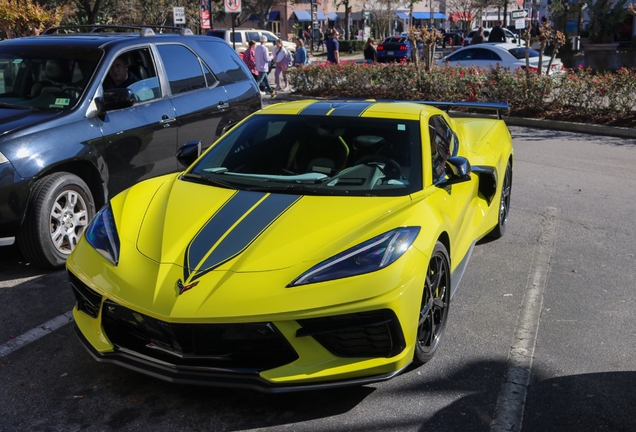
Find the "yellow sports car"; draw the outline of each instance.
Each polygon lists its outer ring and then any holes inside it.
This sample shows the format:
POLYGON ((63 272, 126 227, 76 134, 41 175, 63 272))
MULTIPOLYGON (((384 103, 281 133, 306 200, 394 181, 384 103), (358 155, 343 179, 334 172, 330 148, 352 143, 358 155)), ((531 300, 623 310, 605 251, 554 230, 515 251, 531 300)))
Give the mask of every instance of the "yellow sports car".
POLYGON ((271 393, 360 384, 389 379, 413 364, 423 364, 434 356, 444 332, 451 301, 476 242, 485 236, 500 237, 505 231, 509 212, 513 162, 512 138, 503 120, 492 118, 452 118, 438 107, 468 106, 504 111, 508 104, 305 100, 268 106, 235 126, 200 156, 200 143, 188 143, 176 155, 187 168, 184 172, 146 180, 112 198, 96 215, 66 264, 77 302, 73 312, 78 336, 96 360, 113 363, 173 382, 251 388, 271 393))

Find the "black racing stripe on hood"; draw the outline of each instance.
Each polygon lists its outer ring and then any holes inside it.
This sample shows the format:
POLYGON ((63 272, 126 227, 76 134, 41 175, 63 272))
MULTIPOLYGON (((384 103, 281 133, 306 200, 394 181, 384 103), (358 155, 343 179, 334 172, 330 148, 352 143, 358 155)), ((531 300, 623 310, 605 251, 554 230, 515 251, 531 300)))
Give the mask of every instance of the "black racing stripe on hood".
MULTIPOLYGON (((301 197, 293 195, 274 194, 268 196, 255 208, 244 217, 235 228, 234 227, 214 250, 210 254, 200 266, 198 266, 198 260, 195 265, 199 267, 194 274, 191 275, 191 281, 195 280, 237 255, 246 248, 269 226, 301 197)), ((189 259, 190 263, 194 263, 193 259, 189 259)), ((214 244, 209 244, 210 248, 214 244)))
POLYGON ((333 116, 356 117, 361 116, 364 111, 374 104, 374 102, 346 102, 348 103, 329 101, 322 101, 311 104, 301 111, 301 115, 326 115, 333 116))
POLYGON ((213 245, 229 230, 231 226, 247 212, 252 207, 265 196, 265 193, 245 191, 239 191, 231 197, 219 211, 213 215, 190 243, 185 254, 185 261, 184 265, 185 269, 184 280, 187 280, 189 273, 189 269, 194 268, 198 263, 202 261, 213 245))

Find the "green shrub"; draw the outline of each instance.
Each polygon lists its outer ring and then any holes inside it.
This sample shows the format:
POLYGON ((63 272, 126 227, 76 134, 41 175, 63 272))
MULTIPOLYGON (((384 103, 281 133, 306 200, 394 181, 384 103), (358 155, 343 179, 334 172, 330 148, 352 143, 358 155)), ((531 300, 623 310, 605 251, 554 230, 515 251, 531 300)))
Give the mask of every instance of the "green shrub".
POLYGON ((400 100, 509 102, 511 115, 542 117, 547 111, 592 116, 600 113, 613 118, 633 118, 636 107, 636 68, 600 73, 581 68, 550 76, 527 74, 523 71, 511 71, 500 68, 494 69, 435 67, 428 73, 411 63, 392 63, 371 65, 345 61, 340 64, 319 64, 289 70, 297 94, 318 97, 366 98, 400 100))

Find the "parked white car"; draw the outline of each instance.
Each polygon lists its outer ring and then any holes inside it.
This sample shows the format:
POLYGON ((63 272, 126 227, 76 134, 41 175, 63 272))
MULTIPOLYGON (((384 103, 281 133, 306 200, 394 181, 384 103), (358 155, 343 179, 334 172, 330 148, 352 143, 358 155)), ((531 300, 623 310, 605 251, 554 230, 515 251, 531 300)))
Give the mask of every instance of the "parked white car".
MULTIPOLYGON (((470 45, 459 49, 437 61, 438 66, 465 67, 493 68, 498 66, 511 70, 526 69, 526 48, 509 43, 482 43, 484 44, 470 45)), ((528 53, 530 70, 535 72, 538 70, 539 52, 530 48, 528 53)), ((560 59, 555 58, 550 69, 550 74, 563 72, 563 65, 560 59)), ((542 67, 543 73, 546 73, 549 60, 549 56, 544 56, 542 62, 542 67)))
MULTIPOLYGON (((512 33, 509 29, 505 28, 503 29, 506 36, 506 43, 518 43, 518 36, 512 33)), ((463 40, 462 45, 467 46, 471 44, 472 38, 477 32, 479 28, 475 28, 469 32, 463 40)), ((484 28, 484 42, 488 42, 489 35, 492 28, 484 28)))

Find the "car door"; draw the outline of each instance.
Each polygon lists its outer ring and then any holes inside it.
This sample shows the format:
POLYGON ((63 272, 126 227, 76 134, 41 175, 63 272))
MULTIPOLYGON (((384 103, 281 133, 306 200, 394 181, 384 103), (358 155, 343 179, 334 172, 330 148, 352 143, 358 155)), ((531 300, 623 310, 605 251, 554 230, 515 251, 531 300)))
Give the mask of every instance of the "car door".
MULTIPOLYGON (((175 150, 177 142, 177 127, 174 108, 170 100, 162 90, 160 85, 162 78, 157 72, 156 60, 149 45, 115 53, 111 59, 110 65, 119 57, 124 57, 129 64, 129 73, 138 66, 139 80, 133 84, 136 101, 132 107, 108 111, 103 114, 101 128, 104 139, 102 153, 107 166, 109 175, 108 184, 109 194, 112 196, 140 180, 176 171, 178 164, 175 159, 175 150)), ((108 72, 102 79, 107 79, 108 72)))
POLYGON ((476 194, 478 185, 476 181, 461 182, 443 187, 435 186, 447 178, 447 162, 449 157, 457 155, 460 144, 456 135, 450 127, 447 121, 440 115, 432 115, 428 121, 428 145, 431 153, 423 151, 424 157, 430 157, 431 178, 425 180, 425 184, 430 184, 436 189, 427 199, 431 208, 437 209, 445 220, 449 221, 451 226, 449 234, 451 238, 451 262, 455 256, 464 256, 472 244, 474 226, 474 206, 471 206, 471 201, 476 194))
POLYGON ((173 148, 173 156, 176 152, 177 147, 191 141, 203 140, 204 147, 215 141, 218 134, 219 125, 229 108, 228 96, 225 89, 209 68, 192 49, 182 44, 171 43, 157 45, 157 50, 162 60, 163 68, 167 77, 170 94, 169 98, 174 108, 178 133, 178 142, 173 148))

